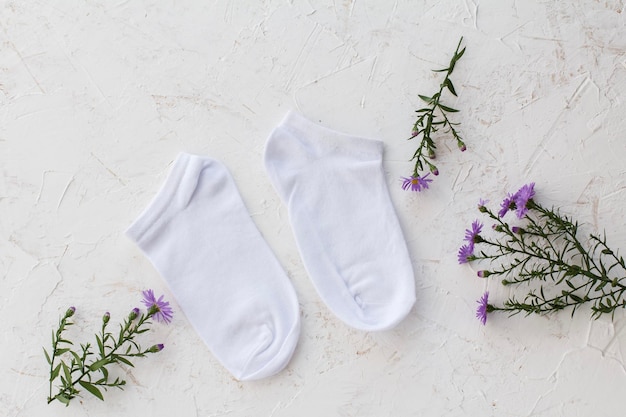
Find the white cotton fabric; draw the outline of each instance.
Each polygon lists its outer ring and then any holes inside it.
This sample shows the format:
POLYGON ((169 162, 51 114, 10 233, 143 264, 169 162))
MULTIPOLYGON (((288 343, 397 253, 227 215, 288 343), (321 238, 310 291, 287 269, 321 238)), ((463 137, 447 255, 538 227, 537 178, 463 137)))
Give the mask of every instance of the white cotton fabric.
POLYGON ((179 305, 192 325, 217 359, 239 380, 252 380, 271 376, 285 367, 291 358, 298 340, 300 327, 299 308, 295 292, 285 273, 251 219, 230 174, 222 164, 210 158, 181 153, 175 161, 167 178, 155 198, 126 232, 145 254, 168 284, 179 305))
POLYGON ((383 145, 380 141, 358 138, 323 127, 291 111, 268 138, 265 151, 265 167, 274 186, 286 206, 299 250, 307 271, 321 298, 338 317, 352 327, 368 331, 390 329, 399 323, 410 311, 415 301, 415 283, 411 261, 398 219, 390 198, 382 166, 383 145))

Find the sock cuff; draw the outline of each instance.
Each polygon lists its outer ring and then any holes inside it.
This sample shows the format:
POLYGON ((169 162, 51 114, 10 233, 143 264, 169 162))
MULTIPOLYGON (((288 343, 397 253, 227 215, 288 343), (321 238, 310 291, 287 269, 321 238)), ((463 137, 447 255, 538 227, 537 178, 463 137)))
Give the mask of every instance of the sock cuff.
POLYGON ((340 150, 344 149, 353 152, 373 155, 381 158, 384 149, 383 142, 378 140, 367 138, 357 137, 350 134, 331 129, 316 123, 308 119, 296 111, 291 110, 285 116, 276 129, 283 129, 290 132, 296 137, 302 137, 307 138, 307 140, 325 148, 336 150, 340 150))
POLYGON ((196 182, 199 172, 210 163, 218 163, 212 159, 181 152, 174 161, 169 173, 166 178, 161 187, 152 200, 130 226, 126 229, 125 234, 134 241, 139 244, 144 237, 157 222, 162 221, 175 213, 178 205, 181 210, 191 197, 190 188, 195 189, 196 182))

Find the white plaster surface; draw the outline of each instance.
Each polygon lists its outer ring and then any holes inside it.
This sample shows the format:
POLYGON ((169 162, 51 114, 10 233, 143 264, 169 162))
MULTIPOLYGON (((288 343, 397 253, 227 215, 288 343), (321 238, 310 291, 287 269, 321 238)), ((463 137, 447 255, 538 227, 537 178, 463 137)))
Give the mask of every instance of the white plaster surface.
POLYGON ((626 408, 626 313, 591 321, 588 307, 571 318, 568 312, 549 317, 491 316, 484 327, 473 317, 477 298, 488 288, 496 301, 508 296, 497 283, 476 279, 474 267, 457 264, 456 251, 482 197, 494 203, 526 182, 536 181, 537 199, 577 217, 588 232, 606 230, 610 244, 626 252, 626 33, 624 0, 541 1, 537 0, 393 1, 357 0, 196 1, 1 1, 0 10, 0 416, 415 416, 623 416, 626 408), (266 380, 242 383, 233 379, 209 353, 176 305, 167 286, 123 232, 155 194, 179 150, 219 158, 231 171, 252 217, 291 279, 301 305, 302 333, 293 359, 284 371, 266 380), (312 288, 296 248, 287 213, 265 174, 261 158, 266 136, 291 108, 330 128, 384 140, 387 181, 407 239, 415 271, 417 303, 405 321, 389 332, 367 333, 349 328, 331 314, 312 288), (91 335, 105 310, 117 320, 139 302, 141 290, 148 288, 167 295, 177 313, 172 324, 145 334, 145 344, 164 342, 166 349, 119 372, 128 380, 127 389, 107 391, 105 403, 88 395, 69 405, 46 404, 48 371, 42 352, 60 315, 70 304, 77 307, 75 334, 91 335), (445 66, 461 35, 468 49, 452 77, 460 97, 446 102, 462 110, 456 116, 469 149, 462 154, 451 141, 441 142, 437 161, 441 173, 426 194, 401 191, 399 177, 411 174, 414 143, 407 141, 419 101, 417 95, 436 91, 440 77, 429 70, 445 66))

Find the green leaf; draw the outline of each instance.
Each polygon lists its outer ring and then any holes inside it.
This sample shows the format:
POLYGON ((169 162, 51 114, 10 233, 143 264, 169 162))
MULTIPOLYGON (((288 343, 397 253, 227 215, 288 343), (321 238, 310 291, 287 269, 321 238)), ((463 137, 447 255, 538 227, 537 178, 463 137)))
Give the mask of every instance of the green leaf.
POLYGON ((418 95, 420 99, 421 98, 424 101, 428 103, 430 103, 434 100, 432 99, 434 98, 426 96, 422 95, 418 95))
POLYGON ((63 360, 61 363, 64 374, 66 379, 68 383, 71 383, 72 379, 71 377, 71 373, 69 368, 65 363, 63 360))
POLYGON ((52 361, 48 353, 44 347, 43 349, 47 362, 49 363, 47 364, 52 364, 52 361))
POLYGON ((56 349, 54 353, 55 356, 59 356, 71 350, 68 348, 63 348, 61 349, 56 349))
POLYGON ((457 96, 457 94, 451 80, 448 78, 445 83, 446 86, 451 93, 455 96, 457 96))
POLYGON ((69 406, 70 398, 69 398, 62 394, 60 394, 55 397, 58 401, 59 401, 67 406, 69 406))
POLYGON ((108 359, 101 359, 97 361, 92 363, 89 367, 90 370, 93 371, 99 370, 101 368, 106 365, 109 361, 108 359))
POLYGON ((465 47, 454 56, 454 60, 455 62, 458 61, 464 54, 466 49, 465 47))
POLYGON ((440 109, 446 112, 454 113, 455 112, 459 112, 459 110, 454 109, 444 105, 443 104, 439 104, 440 109))
POLYGON ((88 382, 80 380, 79 383, 84 389, 101 400, 104 401, 103 395, 102 394, 100 390, 94 385, 88 382))
POLYGON ((118 355, 114 355, 113 359, 117 361, 121 362, 129 366, 134 367, 134 365, 127 359, 123 357, 118 355))
POLYGON ((50 377, 50 381, 52 381, 57 378, 60 372, 61 366, 61 364, 58 364, 53 370, 51 373, 50 377))
POLYGON ((75 361, 78 367, 82 368, 82 360, 79 355, 75 352, 74 351, 70 351, 70 352, 74 358, 75 361))
POLYGON ((572 293, 569 294, 569 295, 575 302, 579 303, 583 302, 583 299, 580 297, 572 293))
POLYGON ((101 355, 101 356, 105 356, 104 351, 104 347, 103 343, 101 339, 98 335, 95 335, 98 346, 99 351, 101 355))

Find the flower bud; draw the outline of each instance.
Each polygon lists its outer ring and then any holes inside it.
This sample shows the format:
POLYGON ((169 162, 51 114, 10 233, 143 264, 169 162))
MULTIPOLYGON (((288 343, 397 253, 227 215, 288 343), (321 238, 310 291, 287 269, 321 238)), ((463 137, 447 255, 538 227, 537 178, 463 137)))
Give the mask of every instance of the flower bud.
POLYGON ((110 318, 110 314, 109 312, 105 312, 105 313, 102 318, 103 323, 105 324, 109 322, 110 318))
POLYGON ((439 171, 438 170, 435 166, 431 165, 430 170, 433 175, 437 176, 439 175, 439 171))
POLYGON ((73 306, 72 306, 68 308, 65 314, 65 317, 68 318, 74 315, 76 308, 73 306))
POLYGON ((487 278, 491 273, 489 271, 485 270, 481 270, 477 272, 478 277, 483 278, 487 278))
POLYGON ((413 129, 412 133, 411 134, 411 138, 412 138, 416 137, 419 133, 419 130, 417 129, 413 129))
POLYGON ((461 152, 462 152, 466 151, 467 147, 466 146, 463 142, 459 140, 457 143, 458 146, 461 152))
POLYGON ((130 312, 129 316, 129 320, 133 320, 138 317, 138 316, 140 312, 139 308, 136 307, 130 312))
POLYGON ((512 226, 511 228, 511 232, 515 234, 520 234, 524 233, 524 229, 520 227, 516 226, 512 226))
POLYGON ((156 344, 149 348, 151 349, 147 350, 152 353, 156 353, 161 351, 162 349, 163 351, 164 345, 162 344, 156 344))
POLYGON ((436 155, 433 149, 431 147, 428 151, 428 157, 431 159, 435 159, 436 157, 436 155))

